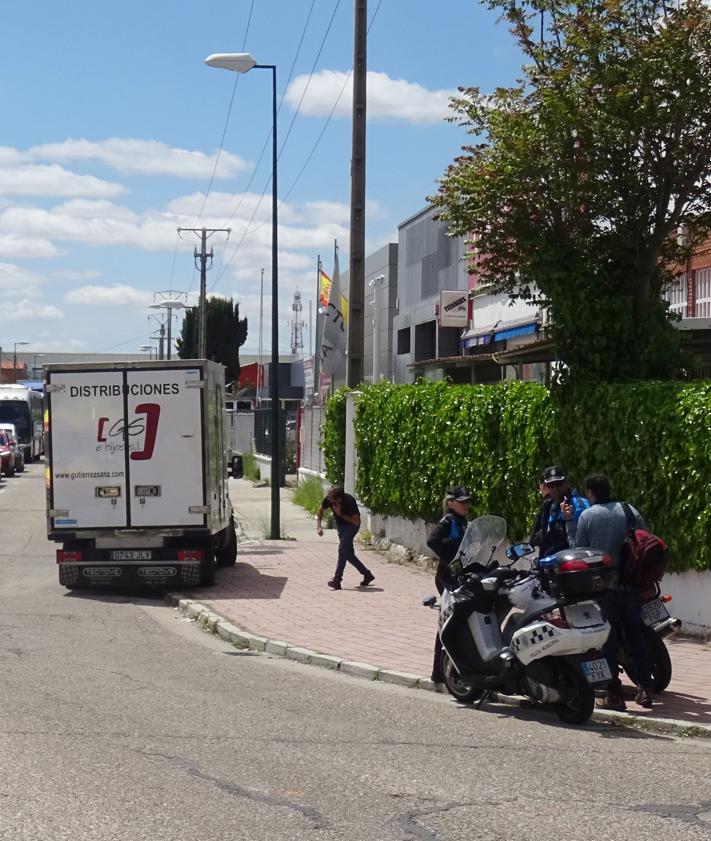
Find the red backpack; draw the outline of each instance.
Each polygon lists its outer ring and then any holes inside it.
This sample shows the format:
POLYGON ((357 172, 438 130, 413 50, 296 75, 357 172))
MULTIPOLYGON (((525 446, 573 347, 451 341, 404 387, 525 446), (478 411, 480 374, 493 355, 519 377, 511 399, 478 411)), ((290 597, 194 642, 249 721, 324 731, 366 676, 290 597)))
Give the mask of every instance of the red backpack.
POLYGON ((635 528, 635 517, 628 503, 622 503, 629 530, 621 548, 620 557, 620 574, 621 582, 627 586, 642 591, 646 591, 654 588, 662 579, 665 572, 668 546, 664 540, 644 529, 635 528))

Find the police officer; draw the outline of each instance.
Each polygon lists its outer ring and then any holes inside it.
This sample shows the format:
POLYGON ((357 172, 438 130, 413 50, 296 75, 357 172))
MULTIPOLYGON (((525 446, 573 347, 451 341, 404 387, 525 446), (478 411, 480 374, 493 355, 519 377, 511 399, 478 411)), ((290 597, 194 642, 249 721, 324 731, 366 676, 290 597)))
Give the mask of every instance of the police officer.
MULTIPOLYGON (((467 518, 472 497, 463 485, 448 487, 443 502, 443 517, 437 524, 430 535, 426 545, 438 556, 438 564, 435 576, 435 585, 440 595, 451 576, 450 565, 457 553, 467 527, 467 518)), ((433 667, 431 678, 434 683, 443 683, 443 676, 441 670, 441 642, 438 631, 435 642, 433 667)))

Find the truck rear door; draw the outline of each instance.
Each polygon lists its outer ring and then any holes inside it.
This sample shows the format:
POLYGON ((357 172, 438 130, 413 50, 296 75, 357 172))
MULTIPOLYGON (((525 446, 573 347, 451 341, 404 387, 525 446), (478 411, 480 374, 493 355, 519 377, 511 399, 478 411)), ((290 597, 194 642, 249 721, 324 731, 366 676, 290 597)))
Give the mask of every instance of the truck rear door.
POLYGON ((50 377, 51 437, 52 506, 55 528, 71 530, 78 528, 120 528, 128 525, 124 418, 123 371, 88 371, 84 372, 53 372, 50 377))
POLYGON ((203 392, 200 369, 170 369, 159 370, 143 369, 127 371, 127 402, 129 442, 130 524, 136 527, 178 526, 201 526, 205 523, 202 409, 203 392))
POLYGON ((58 530, 204 526, 206 521, 203 451, 203 392, 200 369, 140 369, 69 372, 50 372, 48 384, 51 446, 51 506, 54 525, 58 530))

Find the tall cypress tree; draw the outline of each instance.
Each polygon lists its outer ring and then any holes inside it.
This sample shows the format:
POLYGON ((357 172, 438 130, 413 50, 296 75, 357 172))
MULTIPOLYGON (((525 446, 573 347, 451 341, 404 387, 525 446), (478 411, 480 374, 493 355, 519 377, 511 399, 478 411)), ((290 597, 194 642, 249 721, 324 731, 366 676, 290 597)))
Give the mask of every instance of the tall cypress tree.
MULTIPOLYGON (((207 358, 225 365, 226 384, 238 379, 240 373, 239 348, 245 343, 248 333, 247 317, 239 319, 239 303, 234 303, 232 298, 228 299, 213 296, 206 300, 206 332, 207 358)), ((196 359, 198 352, 198 308, 187 309, 183 322, 180 335, 176 342, 178 356, 182 359, 196 359)))

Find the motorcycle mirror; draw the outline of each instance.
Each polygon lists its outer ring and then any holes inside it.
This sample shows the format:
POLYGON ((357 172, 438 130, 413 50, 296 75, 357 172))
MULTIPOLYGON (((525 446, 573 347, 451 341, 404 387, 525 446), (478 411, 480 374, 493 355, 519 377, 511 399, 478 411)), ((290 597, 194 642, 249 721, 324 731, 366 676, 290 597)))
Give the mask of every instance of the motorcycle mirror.
POLYGON ((422 597, 422 605, 426 607, 434 607, 436 603, 436 596, 432 596, 422 597))

